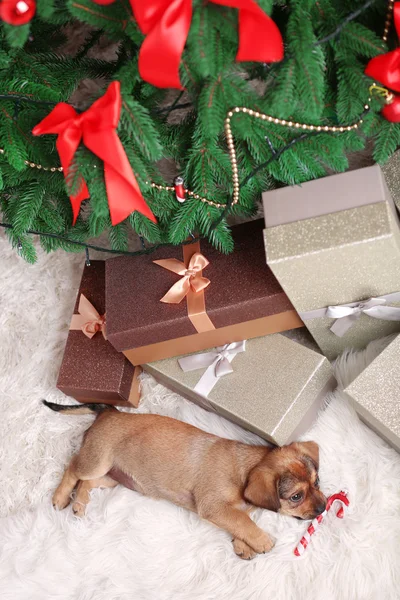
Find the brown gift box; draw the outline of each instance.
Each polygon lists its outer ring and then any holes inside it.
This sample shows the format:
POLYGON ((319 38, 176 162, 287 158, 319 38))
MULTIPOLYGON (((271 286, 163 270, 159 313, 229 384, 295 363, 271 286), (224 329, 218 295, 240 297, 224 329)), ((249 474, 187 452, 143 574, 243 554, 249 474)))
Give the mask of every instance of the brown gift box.
MULTIPOLYGON (((56 387, 66 394, 81 402, 90 402, 97 401, 113 405, 131 407, 138 404, 138 384, 135 369, 129 361, 121 354, 115 351, 113 347, 103 336, 101 332, 96 333, 90 340, 81 330, 70 330, 68 337, 56 387)), ((105 311, 105 261, 91 261, 90 267, 85 265, 74 311, 77 315, 80 295, 84 294, 101 316, 105 311)))
POLYGON ((133 258, 120 257, 106 261, 106 302, 108 339, 118 351, 122 351, 133 364, 137 365, 209 348, 215 346, 265 335, 302 326, 302 322, 265 261, 262 230, 264 221, 257 220, 234 227, 232 231, 236 250, 230 255, 221 254, 206 241, 182 246, 161 248, 151 254, 133 258), (159 301, 180 278, 180 276, 152 262, 161 259, 178 259, 188 266, 190 257, 199 250, 210 262, 202 274, 212 282, 204 291, 196 294, 192 292, 177 305, 159 301), (206 315, 197 307, 193 312, 198 313, 193 318, 211 320, 211 327, 197 330, 188 315, 189 303, 199 304, 204 293, 206 315))

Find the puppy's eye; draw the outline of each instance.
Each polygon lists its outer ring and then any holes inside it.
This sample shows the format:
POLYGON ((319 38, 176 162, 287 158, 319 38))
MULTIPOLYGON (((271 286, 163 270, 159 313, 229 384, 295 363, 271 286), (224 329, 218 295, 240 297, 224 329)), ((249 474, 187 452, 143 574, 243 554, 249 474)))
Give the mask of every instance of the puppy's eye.
POLYGON ((302 493, 300 492, 298 493, 293 495, 290 499, 292 502, 299 502, 302 498, 302 493))
POLYGON ((314 483, 314 487, 319 488, 320 482, 318 475, 314 483))

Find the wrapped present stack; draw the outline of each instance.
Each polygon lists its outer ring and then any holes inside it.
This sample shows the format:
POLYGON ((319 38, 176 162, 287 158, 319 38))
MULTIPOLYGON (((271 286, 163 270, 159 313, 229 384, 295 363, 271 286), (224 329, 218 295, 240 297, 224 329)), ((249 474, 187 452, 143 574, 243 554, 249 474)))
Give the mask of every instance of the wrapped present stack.
MULTIPOLYGON (((208 410, 214 411, 243 426, 275 444, 286 444, 307 431, 324 403, 326 392, 335 386, 330 361, 346 348, 361 348, 374 339, 400 330, 400 232, 398 218, 380 169, 376 166, 264 193, 265 223, 261 220, 235 226, 232 230, 236 250, 230 255, 222 255, 207 241, 190 242, 182 246, 158 248, 154 253, 133 257, 120 256, 106 261, 104 307, 104 264, 85 268, 59 381, 59 387, 81 400, 111 394, 124 402, 129 401, 134 366, 141 365, 160 382, 208 410), (82 332, 82 318, 78 315, 83 293, 101 315, 106 312, 106 340, 100 330, 91 341, 82 332), (304 323, 315 340, 304 338, 304 323), (104 377, 110 370, 116 376, 104 377), (94 283, 100 287, 97 297, 94 283)), ((347 391, 358 405, 361 416, 383 434, 386 423, 383 415, 371 417, 372 412, 361 399, 364 379, 347 391)), ((372 364, 365 373, 365 381, 377 378, 372 364)), ((394 358, 395 350, 383 356, 386 367, 394 358)), ((390 422, 399 414, 393 404, 390 422)))
POLYGON ((273 443, 284 444, 305 432, 313 421, 322 405, 325 392, 332 387, 332 371, 328 361, 317 351, 304 346, 277 332, 293 331, 304 325, 266 263, 262 235, 263 221, 259 220, 234 227, 235 252, 231 255, 221 255, 206 241, 174 248, 162 248, 150 255, 144 255, 134 259, 123 257, 108 260, 106 266, 106 290, 107 334, 109 341, 135 365, 140 364, 160 382, 207 409, 215 411, 253 431, 273 443))
MULTIPOLYGON (((351 348, 362 349, 372 340, 400 331, 400 232, 398 215, 381 169, 378 165, 310 182, 300 187, 288 187, 263 194, 266 227, 264 234, 267 262, 322 351, 330 359, 335 359, 343 350, 351 348)), ((398 400, 399 386, 398 337, 346 390, 362 420, 399 451, 400 404, 398 400)), ((395 182, 392 168, 390 172, 392 190, 395 182)))
POLYGON ((400 233, 398 216, 379 166, 374 166, 309 182, 301 186, 284 188, 263 194, 266 228, 264 232, 267 262, 324 354, 330 359, 336 358, 346 347, 363 348, 372 340, 400 330, 400 233))

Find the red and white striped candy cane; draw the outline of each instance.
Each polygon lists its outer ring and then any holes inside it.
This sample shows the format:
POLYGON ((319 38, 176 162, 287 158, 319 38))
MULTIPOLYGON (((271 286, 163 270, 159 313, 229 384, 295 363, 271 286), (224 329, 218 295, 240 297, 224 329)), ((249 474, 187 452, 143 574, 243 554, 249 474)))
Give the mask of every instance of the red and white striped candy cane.
POLYGON ((341 490, 341 492, 334 494, 329 497, 327 501, 326 508, 319 516, 312 520, 304 535, 294 550, 294 554, 297 556, 301 556, 304 552, 308 545, 311 539, 311 537, 315 532, 321 522, 325 517, 335 501, 338 501, 342 504, 339 508, 336 514, 337 518, 343 518, 344 514, 343 506, 349 506, 349 501, 345 492, 341 490))
POLYGON ((186 198, 185 196, 184 181, 182 177, 176 177, 174 181, 174 185, 176 197, 177 201, 181 203, 185 202, 186 198))

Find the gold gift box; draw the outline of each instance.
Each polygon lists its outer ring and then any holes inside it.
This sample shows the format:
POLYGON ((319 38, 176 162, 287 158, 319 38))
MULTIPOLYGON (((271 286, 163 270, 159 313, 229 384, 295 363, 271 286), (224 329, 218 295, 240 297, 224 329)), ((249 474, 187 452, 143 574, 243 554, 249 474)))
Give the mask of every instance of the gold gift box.
MULTIPOLYGON (((151 374, 162 384, 206 409, 217 413, 255 433, 272 443, 282 445, 291 442, 307 431, 312 424, 324 403, 324 398, 327 392, 333 389, 335 383, 330 363, 319 353, 292 340, 281 334, 274 334, 264 337, 247 340, 245 351, 236 354, 231 364, 234 371, 219 378, 207 397, 193 390, 204 375, 205 368, 184 373, 176 357, 143 365, 143 369, 151 374)), ((195 353, 189 356, 200 355, 195 353)))
MULTIPOLYGON (((371 298, 389 295, 400 291, 400 234, 398 217, 380 168, 378 165, 309 182, 300 186, 284 188, 264 193, 263 198, 266 227, 264 234, 267 262, 271 269, 321 349, 329 359, 333 359, 347 347, 362 348, 376 338, 400 331, 400 321, 381 320, 362 313, 343 336, 339 337, 330 330, 336 319, 325 316, 327 307, 364 302, 371 298)), ((400 295, 387 301, 390 306, 400 306, 400 295)))
POLYGON ((346 387, 345 391, 351 399, 353 406, 362 420, 381 437, 400 452, 400 336, 397 336, 372 362, 351 384, 346 387))

